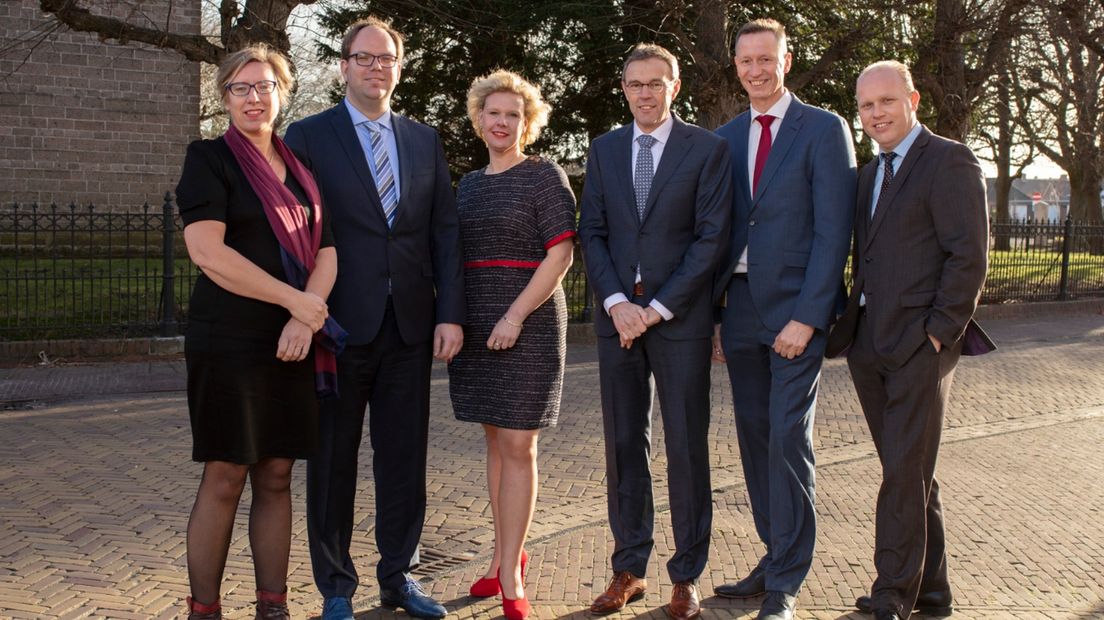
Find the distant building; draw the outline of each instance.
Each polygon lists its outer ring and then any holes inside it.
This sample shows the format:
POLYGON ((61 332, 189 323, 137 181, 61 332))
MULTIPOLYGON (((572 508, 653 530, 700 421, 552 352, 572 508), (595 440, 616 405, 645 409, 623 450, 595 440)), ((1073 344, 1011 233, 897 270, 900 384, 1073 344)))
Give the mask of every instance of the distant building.
MULTIPOLYGON (((1049 221, 1064 220, 1069 212, 1070 186, 1067 176, 1054 179, 1013 179, 1009 197, 1010 217, 1015 220, 1049 221)), ((991 215, 996 213, 995 178, 988 178, 987 183, 987 196, 991 215)))
MULTIPOLYGON (((0 1, 0 203, 94 203, 99 207, 115 209, 134 208, 145 202, 158 206, 165 191, 174 189, 187 144, 199 136, 199 66, 178 54, 139 44, 118 45, 102 43, 95 34, 71 32, 40 11, 38 0, 0 1)), ((120 1, 116 2, 80 2, 87 9, 149 27, 168 27, 175 32, 200 34, 200 3, 166 0, 120 1)))

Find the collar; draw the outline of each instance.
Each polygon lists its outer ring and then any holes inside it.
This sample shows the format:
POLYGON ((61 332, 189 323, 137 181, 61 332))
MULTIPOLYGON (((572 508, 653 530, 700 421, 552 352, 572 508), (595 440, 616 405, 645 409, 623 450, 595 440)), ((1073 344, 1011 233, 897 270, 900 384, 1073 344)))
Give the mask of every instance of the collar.
POLYGON ((784 89, 782 97, 765 112, 760 113, 753 108, 755 107, 749 107, 751 114, 750 120, 756 123, 756 118, 764 114, 768 114, 778 119, 782 119, 793 101, 793 96, 788 89, 784 89))
MULTIPOLYGON (((890 150, 896 154, 898 162, 903 161, 909 150, 921 132, 922 125, 917 121, 910 131, 897 146, 890 150)), ((895 164, 894 168, 896 171, 899 164, 895 164)))
MULTIPOLYGON (((668 119, 649 134, 661 144, 665 145, 668 140, 673 129, 674 119, 673 115, 669 115, 668 119)), ((635 143, 638 137, 644 133, 634 119, 632 124, 633 130, 632 141, 635 143)))
MULTIPOLYGON (((353 125, 358 126, 371 120, 352 104, 347 97, 343 101, 350 115, 353 125)), ((374 122, 386 129, 393 131, 392 122, 392 113, 390 108, 377 119, 374 122)))

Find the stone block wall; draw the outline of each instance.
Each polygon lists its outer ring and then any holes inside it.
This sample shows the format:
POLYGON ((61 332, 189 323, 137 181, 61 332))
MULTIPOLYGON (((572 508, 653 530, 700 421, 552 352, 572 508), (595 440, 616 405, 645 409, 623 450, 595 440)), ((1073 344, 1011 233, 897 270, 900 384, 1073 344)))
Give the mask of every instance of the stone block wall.
MULTIPOLYGON (((187 143, 199 137, 199 64, 185 60, 182 55, 143 44, 104 43, 93 33, 73 32, 40 11, 37 0, 0 1, 0 203, 93 203, 99 208, 120 210, 135 208, 146 202, 159 206, 165 191, 175 188, 187 143)), ((191 34, 200 33, 200 1, 162 0, 81 0, 80 4, 96 13, 122 18, 133 24, 191 34)))

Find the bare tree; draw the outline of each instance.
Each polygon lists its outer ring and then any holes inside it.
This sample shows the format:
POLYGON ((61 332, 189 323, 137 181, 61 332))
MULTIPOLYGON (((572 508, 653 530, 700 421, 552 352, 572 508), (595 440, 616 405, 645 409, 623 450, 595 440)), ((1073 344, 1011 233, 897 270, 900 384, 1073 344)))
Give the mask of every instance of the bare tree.
POLYGON ((287 33, 288 20, 296 6, 313 4, 319 0, 218 0, 219 32, 217 37, 173 32, 170 17, 162 27, 149 22, 142 23, 94 12, 76 0, 39 0, 42 11, 55 17, 58 21, 74 31, 97 33, 102 40, 111 40, 124 44, 133 41, 179 52, 187 59, 217 65, 226 54, 256 42, 264 42, 285 53, 291 49, 287 33))
MULTIPOLYGON (((1071 189, 1070 217, 1093 225, 1102 223, 1101 182, 1104 175, 1104 57, 1096 47, 1085 45, 1086 38, 1099 37, 1104 17, 1094 0, 1066 0, 1045 3, 1040 8, 1043 25, 1035 44, 1026 49, 1033 57, 1026 72, 1017 72, 1017 87, 1030 98, 1034 107, 1031 117, 1021 120, 1025 130, 1033 137, 1036 148, 1069 173, 1071 189)), ((1093 253, 1104 253, 1104 241, 1091 247, 1093 253)))
POLYGON ((993 93, 988 84, 1003 64, 1011 43, 1022 31, 1024 9, 1031 4, 1030 0, 936 0, 932 2, 900 3, 911 8, 916 35, 917 58, 912 71, 918 87, 935 110, 933 129, 939 135, 964 142, 970 133, 974 109, 987 94, 993 93))

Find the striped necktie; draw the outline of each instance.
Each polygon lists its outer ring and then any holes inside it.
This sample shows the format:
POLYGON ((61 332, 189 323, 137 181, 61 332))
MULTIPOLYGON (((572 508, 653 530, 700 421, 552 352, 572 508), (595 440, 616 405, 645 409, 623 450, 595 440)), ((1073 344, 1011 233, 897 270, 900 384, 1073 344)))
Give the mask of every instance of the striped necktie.
POLYGON ((364 123, 370 135, 370 145, 374 161, 375 182, 386 219, 388 227, 392 227, 395 219, 397 203, 397 190, 395 184, 393 171, 387 149, 383 142, 382 132, 378 124, 372 121, 368 121, 364 123))

